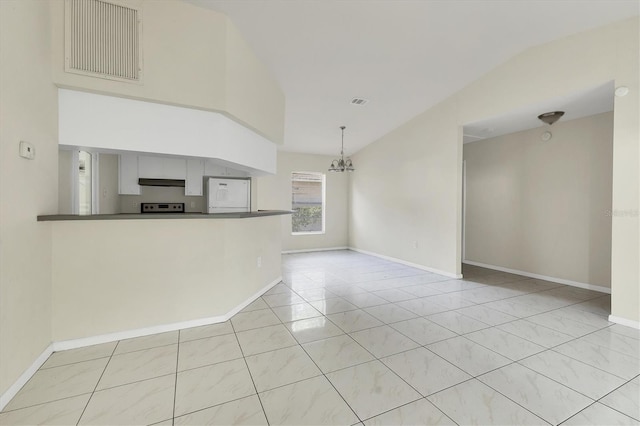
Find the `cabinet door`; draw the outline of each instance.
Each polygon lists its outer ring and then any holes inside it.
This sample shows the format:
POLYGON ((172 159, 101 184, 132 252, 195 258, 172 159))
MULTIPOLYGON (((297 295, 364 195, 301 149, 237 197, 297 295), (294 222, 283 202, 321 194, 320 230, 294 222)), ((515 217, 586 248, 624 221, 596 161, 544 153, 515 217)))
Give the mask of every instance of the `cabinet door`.
POLYGON ((185 159, 177 158, 170 158, 162 157, 163 178, 168 179, 174 179, 185 180, 187 176, 187 162, 185 159))
POLYGON ((122 195, 140 195, 140 187, 138 184, 138 158, 136 155, 126 154, 120 154, 118 163, 119 173, 119 189, 118 193, 122 195))
POLYGON ((182 180, 186 179, 186 159, 172 158, 156 156, 139 156, 139 176, 143 178, 154 179, 178 179, 182 180))
POLYGON ((185 196, 199 196, 203 195, 203 186, 204 164, 204 160, 192 159, 188 159, 187 162, 187 172, 185 186, 185 196))

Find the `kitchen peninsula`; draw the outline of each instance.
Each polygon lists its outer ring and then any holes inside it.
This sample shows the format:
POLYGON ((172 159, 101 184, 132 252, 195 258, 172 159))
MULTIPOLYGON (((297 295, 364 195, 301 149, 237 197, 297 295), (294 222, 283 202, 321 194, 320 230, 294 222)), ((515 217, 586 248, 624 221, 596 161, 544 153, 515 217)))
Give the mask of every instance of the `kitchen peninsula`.
POLYGON ((58 215, 38 216, 38 222, 49 222, 52 234, 53 303, 53 339, 73 347, 224 321, 281 280, 281 215, 292 213, 288 211, 258 211, 245 213, 207 214, 126 214, 86 216, 58 215))

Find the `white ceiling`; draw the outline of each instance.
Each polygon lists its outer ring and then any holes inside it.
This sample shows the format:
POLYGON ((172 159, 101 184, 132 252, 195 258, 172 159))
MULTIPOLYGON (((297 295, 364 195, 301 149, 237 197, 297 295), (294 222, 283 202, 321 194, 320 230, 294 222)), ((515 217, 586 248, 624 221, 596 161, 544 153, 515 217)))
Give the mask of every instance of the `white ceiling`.
POLYGON ((340 126, 345 124, 345 153, 351 154, 459 90, 496 66, 529 47, 639 14, 639 0, 322 0, 185 0, 192 3, 219 11, 230 17, 259 57, 271 70, 286 95, 285 141, 282 150, 337 155, 340 148, 340 126), (350 105, 353 97, 369 99, 365 106, 350 105))
POLYGON ((530 105, 501 116, 488 118, 477 122, 469 123, 464 126, 464 143, 468 143, 512 133, 523 130, 539 127, 550 127, 537 118, 541 113, 556 111, 564 111, 565 113, 559 121, 563 122, 614 110, 614 83, 612 81, 603 85, 578 92, 565 96, 546 100, 539 103, 530 105))

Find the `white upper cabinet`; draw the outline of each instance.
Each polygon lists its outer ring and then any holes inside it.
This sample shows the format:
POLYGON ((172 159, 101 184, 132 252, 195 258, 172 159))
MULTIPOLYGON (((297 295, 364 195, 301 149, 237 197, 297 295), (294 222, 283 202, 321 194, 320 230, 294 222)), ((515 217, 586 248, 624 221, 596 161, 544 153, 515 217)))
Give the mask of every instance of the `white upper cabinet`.
POLYGON ((133 154, 122 154, 118 156, 119 188, 118 193, 122 195, 140 195, 141 191, 140 187, 138 184, 138 156, 133 154))
POLYGON ((185 180, 187 176, 187 162, 185 159, 150 156, 138 156, 138 173, 140 178, 155 179, 174 179, 185 180))

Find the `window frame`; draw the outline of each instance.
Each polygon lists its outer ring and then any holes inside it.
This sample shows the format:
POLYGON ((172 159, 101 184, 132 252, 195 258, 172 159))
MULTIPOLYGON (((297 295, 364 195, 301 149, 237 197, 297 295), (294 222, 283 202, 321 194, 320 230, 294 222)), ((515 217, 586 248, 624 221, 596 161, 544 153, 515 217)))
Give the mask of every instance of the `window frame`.
POLYGON ((322 235, 326 233, 326 174, 321 172, 313 171, 292 171, 291 174, 290 184, 291 196, 291 208, 293 211, 293 183, 297 181, 302 182, 306 181, 309 182, 318 182, 315 180, 293 179, 296 174, 308 174, 321 176, 321 193, 322 199, 321 203, 322 221, 322 227, 321 231, 293 231, 293 216, 292 214, 291 235, 295 236, 304 235, 322 235))

